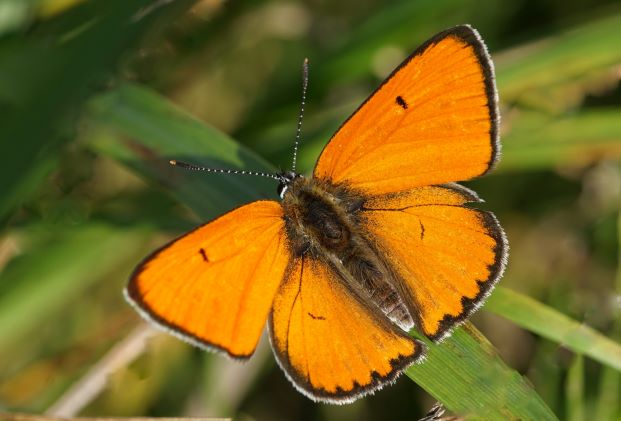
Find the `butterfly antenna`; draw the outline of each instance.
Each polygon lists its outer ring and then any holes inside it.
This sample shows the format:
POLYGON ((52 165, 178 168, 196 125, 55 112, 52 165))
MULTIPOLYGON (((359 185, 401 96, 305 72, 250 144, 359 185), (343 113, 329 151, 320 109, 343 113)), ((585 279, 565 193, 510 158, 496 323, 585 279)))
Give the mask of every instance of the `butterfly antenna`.
POLYGON ((303 65, 303 85, 301 106, 297 125, 296 136, 294 146, 292 167, 292 171, 295 172, 296 170, 297 157, 297 153, 301 135, 301 129, 303 117, 306 98, 307 89, 308 85, 308 69, 309 65, 308 58, 305 58, 303 65))
POLYGON ((235 174, 246 175, 259 176, 263 177, 270 178, 280 181, 282 177, 280 177, 276 174, 260 172, 256 171, 240 170, 226 169, 219 169, 196 165, 183 162, 175 160, 170 160, 169 162, 171 165, 180 167, 186 169, 196 171, 202 171, 220 174, 235 174))

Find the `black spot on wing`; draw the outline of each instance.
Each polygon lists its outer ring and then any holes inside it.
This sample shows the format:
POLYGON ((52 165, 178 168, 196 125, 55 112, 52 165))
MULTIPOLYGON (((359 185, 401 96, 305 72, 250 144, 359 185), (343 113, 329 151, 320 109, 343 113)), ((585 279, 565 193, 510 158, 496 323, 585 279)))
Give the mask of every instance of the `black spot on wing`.
POLYGON ((308 313, 308 314, 312 319, 317 320, 326 320, 326 318, 322 316, 318 316, 313 314, 309 312, 308 313))
POLYGON ((200 248, 199 251, 199 253, 202 257, 205 262, 209 262, 209 260, 205 250, 202 248, 200 248))
POLYGON ((396 97, 396 103, 404 109, 408 109, 409 106, 403 97, 399 95, 399 96, 396 97))

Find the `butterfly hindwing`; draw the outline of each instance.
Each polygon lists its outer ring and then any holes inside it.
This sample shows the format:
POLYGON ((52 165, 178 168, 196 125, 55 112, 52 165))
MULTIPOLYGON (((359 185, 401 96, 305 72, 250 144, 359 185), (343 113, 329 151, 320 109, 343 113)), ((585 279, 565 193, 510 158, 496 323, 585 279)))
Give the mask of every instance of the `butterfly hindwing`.
POLYGON ((404 368, 422 356, 423 345, 392 324, 379 311, 369 309, 356 298, 328 265, 307 254, 292 261, 282 284, 275 298, 268 325, 273 349, 278 362, 294 385, 303 393, 314 400, 336 403, 349 402, 380 388, 386 383, 392 382, 404 368))
POLYGON ((497 100, 492 62, 478 33, 470 26, 462 25, 440 33, 418 48, 358 109, 338 130, 324 149, 315 167, 314 176, 337 184, 344 182, 360 190, 377 194, 395 192, 421 186, 466 180, 486 173, 496 161, 499 153, 497 100))
POLYGON ((382 251, 401 281, 400 293, 423 334, 434 340, 440 340, 448 334, 453 327, 461 322, 480 306, 504 270, 508 249, 504 233, 497 220, 491 213, 463 206, 466 202, 479 201, 475 193, 456 184, 426 186, 399 193, 372 197, 365 204, 363 210, 363 225, 376 248, 382 251))
POLYGON ((285 243, 281 205, 273 201, 258 201, 240 207, 184 235, 152 254, 135 271, 125 292, 128 299, 144 317, 181 338, 200 347, 222 351, 235 358, 247 358, 253 353, 268 315, 274 296, 282 278, 289 258, 285 243))

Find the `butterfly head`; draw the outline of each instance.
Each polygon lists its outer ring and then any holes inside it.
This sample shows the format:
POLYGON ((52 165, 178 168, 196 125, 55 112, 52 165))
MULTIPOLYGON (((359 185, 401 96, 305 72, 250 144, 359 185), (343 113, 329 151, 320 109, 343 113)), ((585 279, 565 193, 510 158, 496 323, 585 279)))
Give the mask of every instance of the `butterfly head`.
POLYGON ((295 179, 303 176, 293 171, 284 171, 277 174, 278 180, 279 180, 279 184, 277 188, 277 192, 280 198, 283 199, 286 192, 289 186, 293 181, 295 179))

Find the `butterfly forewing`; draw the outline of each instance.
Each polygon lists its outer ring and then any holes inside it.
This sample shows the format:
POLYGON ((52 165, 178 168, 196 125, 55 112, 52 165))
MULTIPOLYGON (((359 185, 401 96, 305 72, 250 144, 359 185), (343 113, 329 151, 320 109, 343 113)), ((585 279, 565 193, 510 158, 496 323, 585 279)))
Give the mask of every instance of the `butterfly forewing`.
POLYGON ((165 246, 146 259, 135 271, 126 290, 126 295, 145 317, 187 341, 199 346, 223 351, 234 358, 246 358, 253 353, 265 324, 274 296, 283 276, 289 257, 283 229, 282 208, 276 201, 257 201, 238 208, 198 228, 165 246))
POLYGON ((338 183, 345 182, 354 187, 373 194, 394 192, 419 186, 438 184, 469 179, 486 173, 495 162, 499 154, 497 100, 492 64, 483 43, 475 30, 465 25, 450 29, 435 36, 417 49, 339 129, 324 149, 314 170, 315 177, 338 183))

